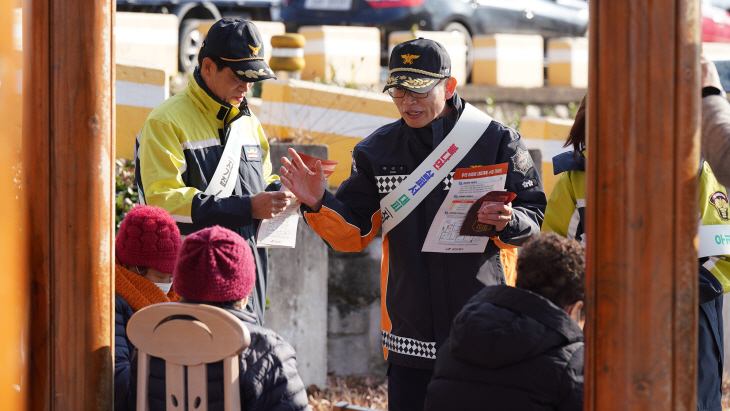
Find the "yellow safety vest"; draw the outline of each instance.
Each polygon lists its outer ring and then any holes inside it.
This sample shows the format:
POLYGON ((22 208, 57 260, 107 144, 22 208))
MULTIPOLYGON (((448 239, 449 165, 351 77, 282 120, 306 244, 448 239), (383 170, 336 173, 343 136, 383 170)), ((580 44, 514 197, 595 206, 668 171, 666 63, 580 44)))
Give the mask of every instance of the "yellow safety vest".
POLYGON ((718 182, 708 163, 704 162, 700 173, 699 190, 699 210, 700 214, 698 231, 699 239, 699 258, 706 257, 710 258, 702 265, 716 277, 723 287, 723 294, 730 291, 730 209, 726 188, 718 182))

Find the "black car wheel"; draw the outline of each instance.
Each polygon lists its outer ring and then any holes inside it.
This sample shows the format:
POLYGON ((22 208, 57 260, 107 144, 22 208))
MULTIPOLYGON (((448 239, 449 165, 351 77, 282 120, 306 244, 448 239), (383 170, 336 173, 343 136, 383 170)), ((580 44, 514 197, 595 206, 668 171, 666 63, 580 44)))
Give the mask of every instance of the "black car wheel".
POLYGON ((458 32, 463 34, 465 38, 466 42, 467 49, 466 60, 466 72, 467 82, 470 79, 473 62, 473 45, 470 32, 468 30, 465 26, 458 22, 452 22, 443 27, 442 31, 449 32, 458 32))
POLYGON ((179 70, 184 73, 192 73, 197 64, 197 56, 204 39, 198 29, 201 20, 193 19, 187 19, 182 22, 179 31, 179 70))

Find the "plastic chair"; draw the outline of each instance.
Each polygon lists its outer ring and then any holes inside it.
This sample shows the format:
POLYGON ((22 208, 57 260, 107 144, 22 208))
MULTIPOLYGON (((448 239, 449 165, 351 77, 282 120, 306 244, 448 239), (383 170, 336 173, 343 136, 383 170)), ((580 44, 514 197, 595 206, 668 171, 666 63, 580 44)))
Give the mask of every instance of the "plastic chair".
POLYGON ((187 384, 187 402, 190 410, 207 411, 207 373, 206 364, 223 360, 224 372, 224 406, 226 411, 240 410, 239 365, 238 355, 250 345, 250 335, 244 324, 236 317, 223 309, 206 305, 179 303, 162 303, 145 307, 133 315, 129 321, 127 331, 130 340, 138 349, 137 411, 149 411, 148 384, 150 356, 159 357, 165 361, 166 373, 166 406, 168 411, 182 411, 185 406, 185 388, 187 384), (184 366, 187 366, 187 381, 185 381, 184 366))

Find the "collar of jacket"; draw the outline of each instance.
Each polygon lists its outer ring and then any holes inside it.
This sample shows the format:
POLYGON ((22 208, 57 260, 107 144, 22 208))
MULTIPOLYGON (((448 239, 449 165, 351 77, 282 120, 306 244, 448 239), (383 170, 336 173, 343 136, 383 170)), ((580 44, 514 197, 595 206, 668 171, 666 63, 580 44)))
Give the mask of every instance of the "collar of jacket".
POLYGON ((555 330, 567 338, 569 343, 579 341, 583 341, 583 332, 575 321, 566 313, 547 299, 537 294, 524 289, 503 285, 497 285, 484 288, 481 292, 474 296, 470 302, 486 302, 509 309, 515 312, 523 313, 530 317, 555 330))
POLYGON ((569 171, 585 171, 586 161, 585 152, 581 153, 577 159, 573 151, 572 151, 559 154, 553 157, 553 165, 554 175, 558 175, 564 172, 569 171))
POLYGON ((194 72, 190 77, 185 92, 202 112, 214 116, 220 123, 220 128, 222 129, 228 126, 242 115, 251 116, 245 97, 239 108, 234 106, 217 98, 207 87, 200 74, 200 69, 196 68, 194 72))

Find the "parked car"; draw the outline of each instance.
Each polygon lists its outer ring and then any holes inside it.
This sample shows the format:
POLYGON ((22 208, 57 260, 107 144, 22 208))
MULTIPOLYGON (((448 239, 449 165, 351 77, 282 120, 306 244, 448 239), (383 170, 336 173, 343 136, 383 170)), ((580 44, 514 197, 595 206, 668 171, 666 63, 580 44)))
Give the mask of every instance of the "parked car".
POLYGON ((730 43, 730 14, 727 9, 730 8, 730 0, 703 0, 701 5, 702 27, 702 42, 725 42, 730 43))
POLYGON ((204 38, 198 31, 199 20, 217 20, 223 17, 235 17, 249 20, 270 21, 278 21, 283 0, 188 0, 117 0, 117 11, 175 14, 178 18, 179 24, 179 39, 178 50, 180 71, 191 73, 197 64, 197 54, 204 38))
POLYGON ((415 25, 418 29, 430 31, 456 31, 465 34, 467 45, 467 72, 470 72, 473 59, 471 36, 479 34, 505 33, 538 34, 546 38, 565 36, 582 36, 586 34, 588 19, 588 6, 585 0, 285 0, 286 4, 282 11, 281 16, 288 32, 296 32, 299 27, 311 25, 346 25, 378 27, 381 31, 383 65, 387 60, 387 37, 390 32, 410 29, 415 25))

